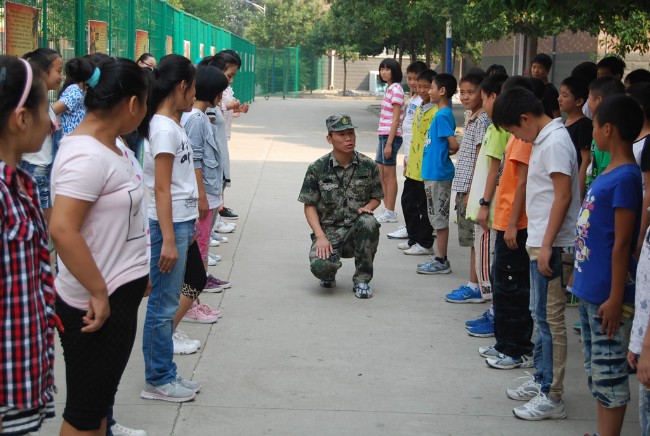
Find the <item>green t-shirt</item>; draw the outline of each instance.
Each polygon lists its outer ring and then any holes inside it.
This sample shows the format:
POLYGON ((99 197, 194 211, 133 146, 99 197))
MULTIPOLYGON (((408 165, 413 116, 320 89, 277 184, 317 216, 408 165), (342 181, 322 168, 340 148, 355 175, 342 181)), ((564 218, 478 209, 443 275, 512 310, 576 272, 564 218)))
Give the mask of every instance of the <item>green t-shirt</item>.
POLYGON ((595 142, 592 139, 591 158, 591 172, 587 174, 586 183, 588 185, 599 175, 603 172, 610 162, 610 153, 599 150, 595 142))

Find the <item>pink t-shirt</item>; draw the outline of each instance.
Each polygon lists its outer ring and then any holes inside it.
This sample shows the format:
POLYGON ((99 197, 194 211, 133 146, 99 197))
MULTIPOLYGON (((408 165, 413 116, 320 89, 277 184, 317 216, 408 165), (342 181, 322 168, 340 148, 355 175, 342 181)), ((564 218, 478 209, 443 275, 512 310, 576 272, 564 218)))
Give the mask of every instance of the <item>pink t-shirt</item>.
POLYGON ((402 136, 402 122, 404 118, 404 93, 403 89, 399 83, 393 83, 387 88, 382 102, 378 128, 377 133, 379 135, 389 135, 393 120, 393 104, 397 104, 400 105, 400 118, 396 136, 402 136))
MULTIPOLYGON (((123 154, 118 155, 91 136, 74 135, 63 138, 52 170, 52 193, 54 200, 58 194, 92 203, 81 227, 81 233, 89 248, 96 264, 107 284, 110 296, 118 287, 149 274, 149 262, 147 252, 147 225, 141 204, 144 200, 145 193, 142 178, 135 170, 129 158, 123 154)), ((58 295, 70 306, 87 311, 90 294, 77 280, 59 257, 59 273, 55 282, 58 295)))

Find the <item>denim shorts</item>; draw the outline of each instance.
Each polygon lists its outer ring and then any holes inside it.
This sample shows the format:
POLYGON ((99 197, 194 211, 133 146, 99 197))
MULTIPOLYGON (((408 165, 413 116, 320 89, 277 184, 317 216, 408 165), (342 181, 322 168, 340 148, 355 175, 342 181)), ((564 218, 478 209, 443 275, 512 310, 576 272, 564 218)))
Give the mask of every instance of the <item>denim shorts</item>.
POLYGON ((620 326, 612 339, 608 338, 606 333, 601 333, 602 319, 597 315, 600 305, 580 300, 579 310, 582 332, 584 364, 588 379, 588 384, 592 394, 605 408, 614 408, 625 406, 630 400, 630 392, 628 379, 627 360, 628 345, 632 323, 631 311, 624 308, 620 326))
POLYGON ((396 161, 397 155, 402 145, 403 139, 401 136, 395 136, 392 146, 392 152, 389 160, 384 157, 384 150, 386 146, 389 135, 379 135, 379 140, 375 162, 379 164, 386 166, 395 166, 397 162, 396 161))
POLYGON ((20 167, 30 173, 34 180, 39 194, 40 205, 42 209, 47 209, 52 207, 50 195, 50 185, 51 165, 45 166, 34 165, 24 160, 20 162, 20 167))

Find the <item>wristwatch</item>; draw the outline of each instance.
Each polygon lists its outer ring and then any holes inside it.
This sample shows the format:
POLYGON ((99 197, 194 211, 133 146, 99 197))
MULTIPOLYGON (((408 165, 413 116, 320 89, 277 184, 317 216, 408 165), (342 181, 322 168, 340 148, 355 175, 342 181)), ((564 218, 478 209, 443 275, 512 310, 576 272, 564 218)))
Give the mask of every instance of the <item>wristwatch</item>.
POLYGON ((483 199, 485 198, 480 198, 479 201, 479 205, 481 206, 485 206, 489 207, 490 205, 490 201, 487 201, 483 199))

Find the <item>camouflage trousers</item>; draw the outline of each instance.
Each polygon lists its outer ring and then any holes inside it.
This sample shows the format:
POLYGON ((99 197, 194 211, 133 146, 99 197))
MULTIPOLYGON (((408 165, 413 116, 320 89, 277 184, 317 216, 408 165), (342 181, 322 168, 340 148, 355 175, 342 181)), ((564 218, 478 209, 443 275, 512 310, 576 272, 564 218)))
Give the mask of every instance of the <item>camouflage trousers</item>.
POLYGON ((369 283, 373 276, 373 263, 379 241, 379 231, 380 225, 373 215, 361 214, 356 220, 351 227, 323 227, 325 232, 334 249, 334 253, 326 259, 317 258, 315 238, 312 234, 313 241, 309 255, 311 273, 319 279, 324 280, 334 279, 338 270, 342 265, 341 258, 354 258, 356 270, 353 279, 353 283, 369 283))

